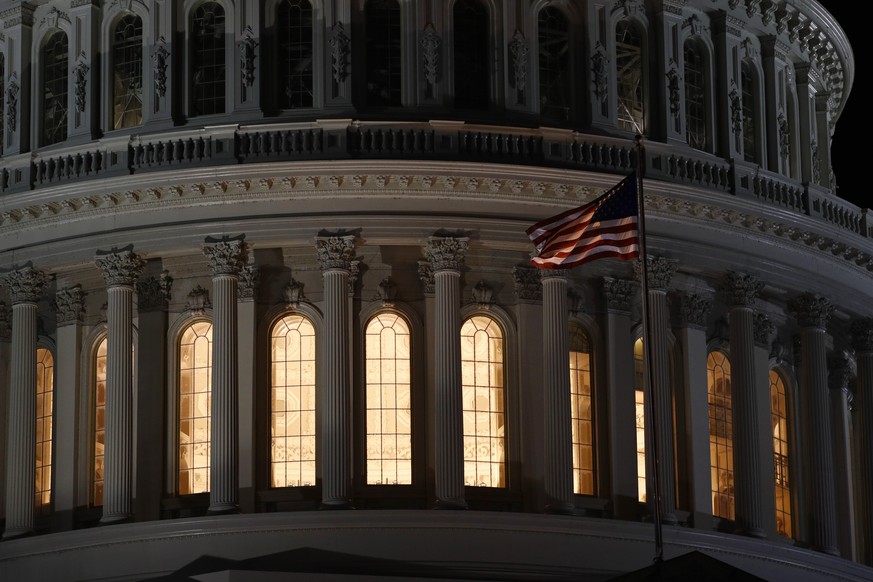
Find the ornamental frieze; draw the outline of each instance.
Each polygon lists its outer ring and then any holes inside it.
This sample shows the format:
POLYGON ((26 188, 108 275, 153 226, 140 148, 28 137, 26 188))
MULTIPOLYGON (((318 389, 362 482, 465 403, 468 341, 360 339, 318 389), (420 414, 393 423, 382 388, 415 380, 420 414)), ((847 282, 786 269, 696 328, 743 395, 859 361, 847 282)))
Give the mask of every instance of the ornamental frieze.
POLYGON ((117 252, 110 252, 106 254, 99 253, 95 260, 97 267, 102 271, 107 287, 114 287, 121 286, 132 287, 140 275, 145 263, 143 259, 135 253, 129 250, 117 252))
POLYGON ((20 303, 33 303, 37 302, 41 299, 48 284, 49 278, 47 274, 30 266, 19 269, 0 276, 0 282, 4 286, 8 288, 13 305, 20 303))
POLYGON ((430 237, 425 248, 425 255, 430 262, 434 273, 445 270, 456 271, 460 271, 463 267, 463 263, 465 255, 468 249, 469 241, 468 237, 430 237))

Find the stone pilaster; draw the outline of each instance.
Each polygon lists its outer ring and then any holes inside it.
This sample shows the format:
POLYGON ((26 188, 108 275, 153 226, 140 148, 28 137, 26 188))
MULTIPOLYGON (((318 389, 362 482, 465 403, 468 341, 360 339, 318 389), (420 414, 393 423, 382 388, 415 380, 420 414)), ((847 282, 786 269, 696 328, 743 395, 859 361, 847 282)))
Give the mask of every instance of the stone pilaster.
POLYGON ((140 256, 129 250, 98 253, 95 263, 102 272, 107 286, 108 303, 107 310, 107 364, 105 450, 104 460, 105 470, 103 515, 100 523, 107 524, 129 521, 132 517, 133 469, 133 364, 131 355, 133 348, 133 299, 134 285, 145 263, 140 256))
POLYGON ((34 499, 36 464, 36 392, 37 304, 44 292, 48 282, 46 274, 29 266, 3 275, 2 284, 9 289, 12 302, 12 335, 7 440, 6 475, 6 519, 3 539, 15 538, 32 533, 34 529, 34 499))
POLYGON ((829 391, 831 426, 833 438, 832 442, 834 497, 836 515, 841 516, 837 521, 837 547, 841 556, 851 560, 857 560, 856 549, 856 541, 857 521, 855 511, 854 473, 853 444, 850 416, 850 404, 852 400, 850 386, 855 379, 849 350, 841 350, 828 357, 829 379, 829 391))
POLYGON ((808 543, 814 549, 830 554, 838 555, 834 495, 832 445, 828 391, 828 375, 826 355, 826 324, 834 308, 826 298, 806 292, 789 302, 789 308, 794 314, 801 329, 800 337, 802 369, 798 406, 801 412, 800 418, 803 447, 807 460, 804 464, 806 471, 807 495, 806 512, 808 543))
POLYGON ((867 486, 873 482, 873 318, 865 318, 854 321, 851 328, 852 345, 856 352, 857 378, 854 404, 856 411, 859 449, 857 455, 859 476, 858 483, 866 484, 858 489, 859 515, 864 517, 859 521, 859 538, 862 542, 858 560, 873 567, 873 487, 867 486))
POLYGON ((210 514, 232 513, 238 511, 238 419, 237 415, 238 379, 237 344, 237 288, 240 272, 246 261, 247 245, 242 239, 214 241, 208 238, 202 249, 209 262, 213 288, 212 393, 211 397, 210 514))
POLYGON ((350 375, 349 346, 350 342, 348 288, 355 250, 356 237, 352 235, 319 236, 316 240, 316 249, 324 283, 324 336, 331 339, 322 343, 323 351, 322 397, 318 400, 323 412, 319 431, 322 475, 322 507, 329 509, 352 508, 352 482, 350 375))
POLYGON ((425 251, 434 276, 435 298, 435 428, 435 491, 437 508, 466 508, 464 481, 463 422, 460 340, 460 277, 469 239, 465 237, 435 237, 429 238, 425 251))
POLYGON ((6 75, 3 116, 5 115, 5 136, 0 136, 5 142, 3 150, 6 156, 27 152, 31 147, 31 113, 32 95, 31 72, 32 36, 34 20, 33 16, 34 6, 31 2, 16 2, 14 6, 4 11, 2 15, 5 22, 1 21, 5 38, 5 59, 6 75))

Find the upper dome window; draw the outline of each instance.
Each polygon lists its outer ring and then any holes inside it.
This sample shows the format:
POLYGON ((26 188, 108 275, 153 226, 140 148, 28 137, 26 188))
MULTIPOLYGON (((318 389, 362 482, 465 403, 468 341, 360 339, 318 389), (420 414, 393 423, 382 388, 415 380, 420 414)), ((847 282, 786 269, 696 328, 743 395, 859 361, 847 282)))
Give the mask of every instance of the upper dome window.
POLYGON ((276 61, 280 109, 309 108, 313 106, 313 12, 311 3, 307 0, 282 0, 277 7, 277 37, 278 53, 276 61))
POLYGON ((113 81, 112 88, 113 118, 113 129, 118 129, 138 126, 142 124, 143 101, 142 79, 143 28, 142 19, 131 14, 120 18, 114 30, 112 52, 112 67, 113 81))
POLYGON ((225 51, 225 12, 223 7, 215 2, 207 2, 198 6, 192 13, 190 30, 191 40, 191 116, 225 113, 226 58, 225 51))
POLYGON ((488 8, 479 0, 458 0, 453 7, 454 33, 454 68, 455 107, 466 109, 487 109, 490 101, 490 96, 489 21, 488 8))
POLYGON ((397 0, 368 0, 365 9, 366 47, 366 105, 385 106, 401 106, 401 12, 397 0))
POLYGON ((558 8, 546 7, 540 11, 538 18, 538 30, 540 111, 542 115, 562 121, 568 121, 570 117, 570 90, 571 92, 569 25, 567 18, 558 8))
POLYGON ((68 69, 68 38, 65 32, 59 30, 50 35, 43 45, 41 56, 43 83, 42 124, 42 134, 41 145, 50 145, 64 141, 67 137, 68 115, 68 95, 70 75, 68 69))

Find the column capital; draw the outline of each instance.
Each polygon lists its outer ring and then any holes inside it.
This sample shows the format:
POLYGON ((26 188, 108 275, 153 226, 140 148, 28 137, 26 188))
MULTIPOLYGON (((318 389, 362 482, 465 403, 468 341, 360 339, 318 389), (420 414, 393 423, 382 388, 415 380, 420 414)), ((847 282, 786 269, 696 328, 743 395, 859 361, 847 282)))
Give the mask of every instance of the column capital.
MULTIPOLYGON (((650 290, 655 290, 664 291, 668 288, 671 278, 678 268, 678 262, 661 256, 654 256, 648 255, 646 264, 648 276, 648 285, 650 290)), ((637 281, 642 281, 642 263, 640 258, 632 263, 637 281)))
POLYGON ((854 375, 854 371, 851 363, 848 354, 844 352, 839 352, 828 357, 828 384, 830 389, 835 390, 839 390, 848 393, 850 383, 854 375))
POLYGON ((20 269, 7 273, 2 276, 2 282, 9 290, 13 305, 21 303, 37 303, 42 296, 48 284, 48 275, 42 271, 35 269, 29 265, 20 269))
POLYGON ((211 273, 213 277, 224 275, 238 276, 240 271, 246 262, 248 246, 242 239, 213 241, 208 239, 202 247, 202 251, 208 260, 211 273))
POLYGON ((542 300, 541 270, 536 268, 515 266, 512 273, 514 284, 514 290, 517 298, 522 301, 529 302, 533 302, 542 300))
POLYGON ((712 299, 698 294, 694 294, 686 292, 678 292, 672 296, 674 308, 676 312, 677 320, 679 325, 685 327, 692 327, 705 329, 712 305, 712 299))
POLYGON ((132 287, 140 275, 145 264, 142 258, 137 254, 129 250, 122 250, 124 251, 113 252, 102 254, 98 252, 95 262, 98 268, 102 271, 107 287, 132 287))
POLYGON ((829 300, 821 296, 810 293, 805 293, 789 301, 788 307, 801 326, 805 328, 812 327, 824 330, 831 315, 834 309, 829 300))
POLYGON ((171 297, 171 291, 173 280, 168 271, 165 270, 157 276, 151 275, 137 282, 136 287, 138 308, 140 312, 166 309, 168 303, 171 297))
POLYGON ((725 302, 732 307, 754 307, 758 295, 763 287, 763 284, 755 277, 751 275, 728 270, 719 283, 718 289, 725 302))
POLYGON ((317 257, 321 270, 325 271, 338 269, 340 270, 351 271, 352 266, 351 264, 355 249, 356 241, 356 235, 339 235, 337 236, 320 236, 316 238, 316 247, 317 257))
POLYGON ((439 271, 461 271, 465 255, 468 249, 469 242, 469 238, 461 236, 453 237, 431 236, 428 240, 425 250, 425 255, 430 262, 432 268, 435 273, 439 271))
POLYGON ((73 324, 82 323, 85 310, 84 305, 84 298, 86 294, 79 285, 61 289, 56 292, 54 301, 57 318, 57 326, 63 326, 73 324))
POLYGON ((765 313, 756 313, 753 322, 753 329, 755 344, 769 349, 771 344, 771 339, 775 331, 776 326, 765 313))
POLYGON ((434 275, 431 263, 427 260, 420 260, 418 263, 418 272, 419 278, 422 284, 424 294, 432 296, 435 291, 435 284, 434 275))
POLYGON ((254 300, 255 293, 260 277, 260 272, 258 266, 254 264, 247 264, 239 271, 238 290, 238 300, 246 302, 254 300))
POLYGON ((608 311, 630 312, 632 296, 636 289, 635 283, 629 280, 621 279, 616 279, 609 277, 603 277, 603 292, 608 311))
POLYGON ((864 318, 853 321, 851 325, 850 331, 853 347, 858 353, 873 352, 873 318, 864 318))

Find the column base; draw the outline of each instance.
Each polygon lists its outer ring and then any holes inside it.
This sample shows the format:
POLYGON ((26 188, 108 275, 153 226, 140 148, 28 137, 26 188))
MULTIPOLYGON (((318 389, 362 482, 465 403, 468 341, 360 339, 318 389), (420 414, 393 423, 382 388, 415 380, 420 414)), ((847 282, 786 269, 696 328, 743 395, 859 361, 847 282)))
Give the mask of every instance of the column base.
POLYGON ((811 549, 822 553, 839 557, 841 555, 839 551, 836 547, 828 546, 818 546, 812 545, 811 549))
POLYGON ((31 529, 14 528, 12 529, 8 529, 3 532, 2 537, 3 540, 10 540, 24 538, 28 537, 35 536, 35 531, 31 529))
POLYGON ((433 509, 440 510, 467 510, 468 506, 465 500, 461 499, 459 500, 438 500, 433 504, 433 509))
POLYGON ((131 515, 111 515, 107 516, 102 516, 98 524, 99 526, 112 525, 126 523, 130 523, 134 521, 133 516, 131 515))
POLYGON ((319 506, 319 510, 354 510, 355 508, 349 500, 341 500, 339 501, 332 501, 328 502, 322 501, 319 506))
POLYGON ((661 523, 665 525, 678 525, 678 520, 677 516, 673 513, 664 513, 661 517, 661 523))
POLYGON ((555 502, 547 505, 544 510, 545 514, 558 515, 576 515, 576 507, 568 503, 555 502))
POLYGON ((766 539, 766 535, 762 528, 754 528, 744 527, 740 528, 736 531, 737 534, 749 537, 760 539, 766 539))
POLYGON ((240 510, 238 505, 224 505, 210 506, 207 511, 206 516, 220 515, 226 515, 239 514, 240 510))

